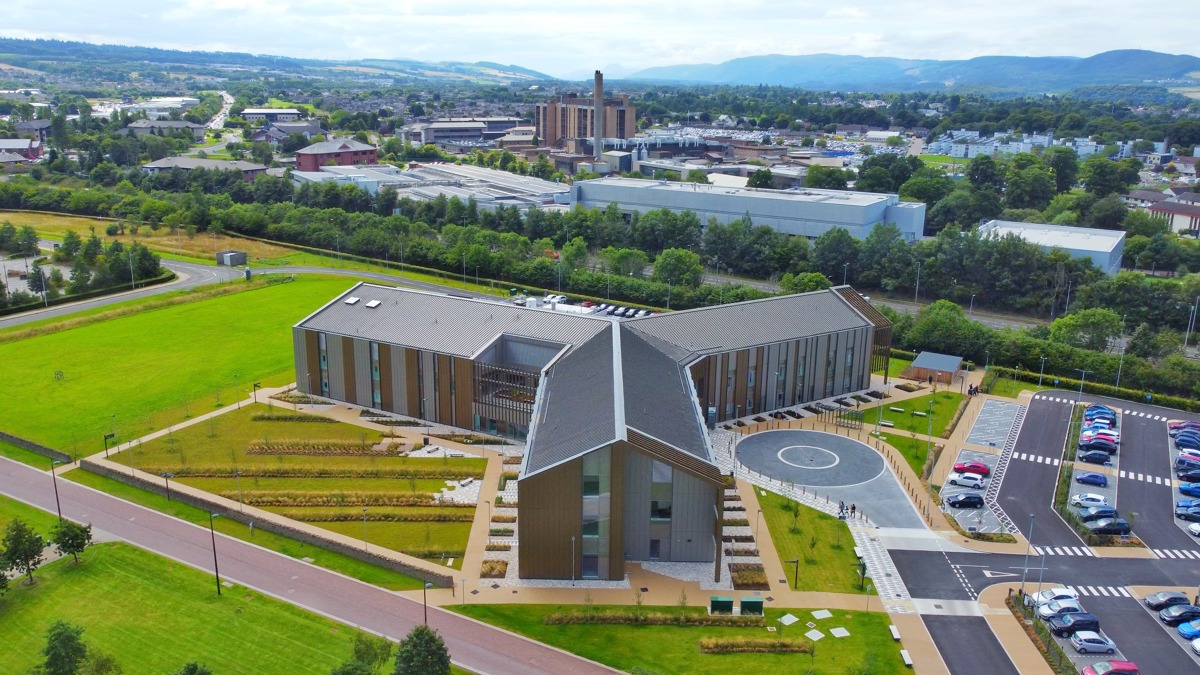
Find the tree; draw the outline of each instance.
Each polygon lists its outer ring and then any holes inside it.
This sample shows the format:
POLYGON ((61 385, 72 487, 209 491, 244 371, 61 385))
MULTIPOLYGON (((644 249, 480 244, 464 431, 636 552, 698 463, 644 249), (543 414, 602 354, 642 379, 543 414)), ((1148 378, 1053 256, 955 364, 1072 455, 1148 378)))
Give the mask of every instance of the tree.
POLYGON ((91 544, 92 526, 79 524, 68 520, 60 520, 53 530, 51 540, 55 545, 60 555, 73 555, 75 564, 79 562, 78 555, 83 552, 86 547, 91 544))
POLYGON ((1110 340, 1120 335, 1123 329, 1122 319, 1117 313, 1109 309, 1089 308, 1068 315, 1055 320, 1049 327, 1049 340, 1095 351, 1102 351, 1106 349, 1110 340))
POLYGON ((694 252, 683 249, 673 248, 662 251, 655 259, 653 277, 656 281, 678 285, 691 286, 698 286, 702 280, 703 272, 700 256, 694 252))
POLYGON ((212 671, 205 666, 205 665, 194 662, 189 662, 173 673, 171 675, 213 675, 212 671))
POLYGON ((1055 193, 1055 185, 1052 173, 1043 167, 1033 166, 1009 175, 1004 196, 1004 203, 1007 208, 1044 210, 1049 204, 1055 193))
POLYGON ((810 166, 806 175, 806 187, 817 189, 822 189, 843 190, 847 189, 847 172, 835 167, 810 166))
POLYGON ((330 675, 375 675, 376 669, 362 662, 352 659, 341 664, 330 671, 330 675))
POLYGON ((448 675, 451 671, 449 654, 440 635, 425 625, 417 625, 398 646, 394 671, 394 675, 448 675))
POLYGON ((1005 183, 1003 174, 993 158, 989 155, 979 155, 970 161, 966 173, 966 177, 975 188, 991 188, 997 192, 1003 191, 1005 183))
POLYGON ((1087 220, 1091 227, 1103 229, 1120 230, 1129 210, 1116 194, 1111 194, 1093 204, 1087 215, 1087 220))
POLYGON ((775 186, 772 172, 768 169, 759 169, 749 176, 747 182, 747 188, 775 189, 775 186))
POLYGON ((83 628, 68 623, 62 620, 56 620, 46 632, 46 645, 42 652, 46 657, 44 668, 45 675, 75 675, 87 653, 87 646, 82 638, 83 628))
MULTIPOLYGON (((352 661, 368 666, 370 672, 378 671, 391 659, 393 646, 389 640, 357 632, 352 639, 352 661)), ((350 675, 348 672, 342 675, 350 675)), ((343 665, 344 668, 349 662, 343 665)))
POLYGON ((69 230, 64 234, 62 242, 57 250, 57 254, 64 260, 73 260, 82 248, 82 240, 74 230, 69 230))
POLYGON ((930 206, 945 198, 955 190, 955 182, 945 175, 931 175, 923 170, 914 175, 900 186, 898 193, 901 198, 908 201, 920 201, 930 206))
POLYGON ((690 169, 684 178, 684 182, 690 182, 704 184, 710 184, 711 182, 707 173, 700 169, 690 169))
POLYGON ((29 585, 34 583, 33 573, 42 561, 42 553, 44 546, 42 537, 34 532, 26 523, 19 518, 14 518, 6 527, 4 539, 0 542, 2 554, 0 561, 5 569, 14 569, 27 576, 29 585))
POLYGON ((830 288, 832 284, 826 276, 818 272, 810 272, 798 274, 785 273, 779 281, 781 289, 787 293, 806 293, 830 288))
POLYGON ((1101 198, 1114 194, 1126 192, 1128 184, 1122 182, 1122 177, 1117 164, 1104 156, 1099 154, 1088 157, 1083 163, 1080 170, 1080 177, 1085 186, 1087 192, 1101 198))
POLYGON ((822 274, 840 284, 843 276, 847 276, 849 267, 854 267, 858 261, 860 242, 852 236, 845 228, 835 227, 818 236, 813 245, 810 257, 813 267, 822 274))
POLYGON ((1043 153, 1043 159, 1054 174, 1056 191, 1061 194, 1069 192, 1073 187, 1079 174, 1078 155, 1074 149, 1056 146, 1048 149, 1043 153))
POLYGON ((86 653, 74 675, 119 675, 123 674, 123 669, 113 655, 95 648, 94 646, 86 645, 86 653))
POLYGON ((37 255, 39 251, 37 234, 33 227, 28 225, 25 225, 20 228, 15 237, 13 245, 14 249, 13 252, 23 256, 30 256, 37 255))
POLYGON ((587 243, 583 238, 578 236, 573 238, 565 244, 563 246, 560 253, 560 263, 563 267, 564 273, 569 274, 582 267, 587 262, 587 243))

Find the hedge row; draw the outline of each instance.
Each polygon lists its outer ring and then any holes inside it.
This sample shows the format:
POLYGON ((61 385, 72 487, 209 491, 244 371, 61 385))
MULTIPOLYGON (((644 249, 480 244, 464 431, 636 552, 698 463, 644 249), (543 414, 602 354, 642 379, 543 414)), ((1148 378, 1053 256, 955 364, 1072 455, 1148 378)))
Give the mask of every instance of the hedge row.
POLYGON ((367 469, 332 468, 316 467, 311 468, 297 467, 193 467, 141 466, 139 470, 155 474, 172 473, 175 477, 216 478, 231 478, 239 474, 244 478, 377 478, 461 480, 467 478, 483 478, 484 469, 430 467, 367 469))
POLYGON ((292 422, 315 423, 337 423, 337 420, 331 418, 315 415, 300 413, 259 413, 251 417, 251 421, 272 422, 292 422))
MULTIPOLYGON (((427 506, 435 504, 434 494, 426 493, 405 494, 385 493, 343 493, 333 494, 322 492, 296 492, 250 491, 241 493, 242 502, 257 506, 293 507, 366 506, 427 506)), ((238 499, 238 493, 225 491, 217 494, 228 499, 238 499)), ((456 506, 453 504, 446 504, 443 506, 456 506)))
POLYGON ((812 644, 806 640, 775 638, 757 638, 735 637, 733 638, 703 638, 698 641, 701 653, 708 654, 757 653, 795 653, 806 654, 811 653, 812 644))
POLYGON ((682 613, 678 614, 658 612, 642 612, 626 610, 605 610, 603 611, 574 611, 563 613, 554 613, 545 617, 544 623, 548 625, 668 625, 695 626, 755 627, 765 626, 765 618, 760 615, 747 615, 682 613))
POLYGON ((321 513, 291 511, 286 509, 277 511, 278 515, 302 522, 352 522, 357 521, 386 522, 471 522, 474 514, 449 512, 437 513, 402 513, 394 512, 390 513, 368 512, 364 514, 343 512, 321 513))
MULTIPOLYGON (((1200 399, 1154 393, 1139 389, 1119 388, 1104 383, 1085 380, 1083 384, 1083 391, 1090 394, 1141 403, 1148 403, 1191 412, 1200 412, 1200 399)), ((1036 384, 1039 380, 1039 373, 1030 371, 997 366, 992 366, 989 376, 1002 374, 1015 380, 1036 384)), ((1043 384, 1057 382, 1056 386, 1061 389, 1079 391, 1081 380, 1046 374, 1041 377, 1043 384)))

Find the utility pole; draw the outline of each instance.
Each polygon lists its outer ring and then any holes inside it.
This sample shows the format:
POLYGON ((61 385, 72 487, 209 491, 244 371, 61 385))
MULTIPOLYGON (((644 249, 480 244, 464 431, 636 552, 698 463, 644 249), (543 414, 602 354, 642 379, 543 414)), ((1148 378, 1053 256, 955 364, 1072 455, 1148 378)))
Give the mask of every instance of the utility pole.
POLYGON ((919 293, 920 278, 921 266, 921 262, 918 261, 917 264, 916 281, 914 295, 914 304, 918 303, 919 293))

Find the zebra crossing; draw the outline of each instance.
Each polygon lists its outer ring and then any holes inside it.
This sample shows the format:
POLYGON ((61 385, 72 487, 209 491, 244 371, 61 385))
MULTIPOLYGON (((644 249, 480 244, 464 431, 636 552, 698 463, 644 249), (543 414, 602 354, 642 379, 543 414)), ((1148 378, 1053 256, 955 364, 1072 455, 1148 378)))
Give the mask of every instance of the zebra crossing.
POLYGON ((1062 547, 1034 546, 1033 550, 1037 555, 1058 556, 1068 556, 1095 557, 1095 554, 1086 546, 1075 547, 1063 546, 1062 547))
MULTIPOLYGON (((1135 417, 1144 418, 1156 421, 1166 421, 1170 418, 1157 414, 1128 410, 1121 410, 1121 414, 1135 417)), ((1042 394, 1036 394, 1033 398, 1037 400, 1059 403, 1076 404, 1079 399, 1071 398, 1065 398, 1050 396, 1042 394)))
POLYGON ((1059 466, 1061 462, 1060 459, 1048 457, 1021 452, 1012 452, 1012 458, 1020 460, 1027 461, 1055 466, 1059 466))
POLYGON ((1163 485, 1171 488, 1174 484, 1173 479, 1156 476, 1152 476, 1148 474, 1136 473, 1131 471, 1119 470, 1119 478, 1135 480, 1141 481, 1157 485, 1163 485))
POLYGON ((1081 597, 1086 597, 1090 596, 1097 597, 1123 597, 1130 598, 1135 597, 1123 587, 1105 586, 1067 586, 1068 589, 1074 592, 1081 597))
POLYGON ((1195 551, 1183 549, 1151 549, 1154 554, 1160 558, 1173 559, 1183 559, 1200 560, 1200 551, 1195 551))

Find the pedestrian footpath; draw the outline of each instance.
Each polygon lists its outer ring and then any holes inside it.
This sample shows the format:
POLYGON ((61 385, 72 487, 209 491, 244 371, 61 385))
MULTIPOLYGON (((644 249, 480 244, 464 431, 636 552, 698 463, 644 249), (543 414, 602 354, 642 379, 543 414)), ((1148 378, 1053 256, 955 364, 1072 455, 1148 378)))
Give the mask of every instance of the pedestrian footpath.
POLYGON ((1087 546, 1075 547, 1061 546, 1063 547, 1034 546, 1033 550, 1037 555, 1058 556, 1072 556, 1095 557, 1095 555, 1087 546))

